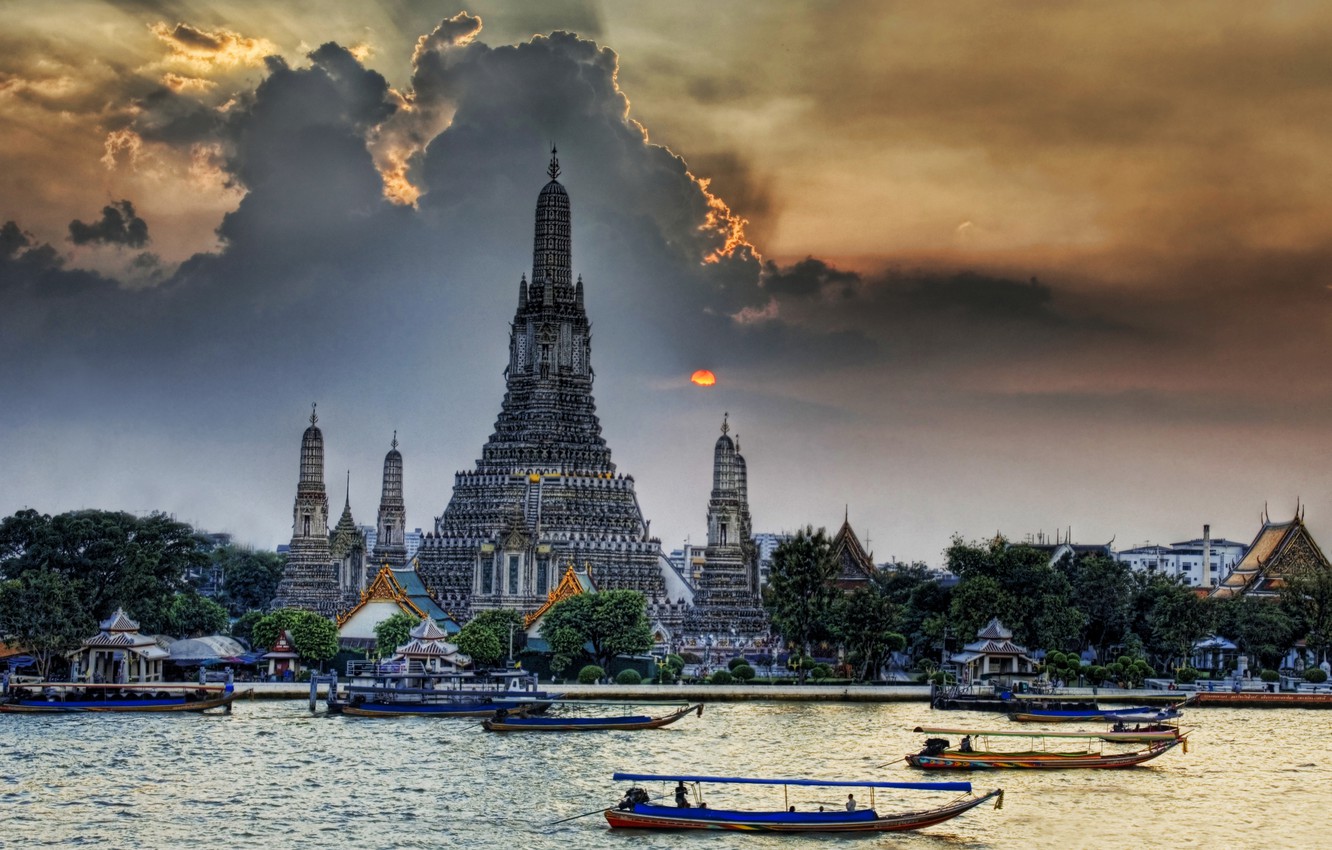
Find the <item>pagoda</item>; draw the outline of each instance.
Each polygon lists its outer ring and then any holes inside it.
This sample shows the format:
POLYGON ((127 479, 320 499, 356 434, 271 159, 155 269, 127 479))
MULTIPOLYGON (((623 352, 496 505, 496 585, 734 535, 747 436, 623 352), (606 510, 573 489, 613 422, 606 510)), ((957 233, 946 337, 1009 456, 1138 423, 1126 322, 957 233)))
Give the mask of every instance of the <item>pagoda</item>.
POLYGON ((584 308, 584 282, 572 274, 570 201, 562 184, 556 150, 552 150, 547 182, 537 200, 531 282, 524 274, 518 285, 516 312, 511 323, 505 393, 495 427, 474 469, 457 472, 450 501, 417 552, 420 576, 449 612, 465 618, 478 609, 509 608, 528 614, 539 608, 559 581, 561 564, 592 564, 601 589, 634 589, 646 595, 649 618, 679 625, 690 589, 671 569, 640 511, 632 477, 618 473, 600 428, 592 393, 594 373, 590 361, 591 326, 584 308))
POLYGON ((313 406, 309 425, 302 437, 299 481, 293 509, 293 532, 286 564, 275 596, 274 608, 294 607, 313 611, 328 616, 333 616, 342 605, 342 592, 339 581, 339 568, 335 565, 330 546, 328 501, 324 481, 324 448, 322 432, 318 427, 317 412, 313 406))
POLYGON ((758 550, 754 540, 747 496, 747 465, 740 451, 738 433, 733 440, 729 435, 728 417, 724 415, 720 436, 714 446, 713 485, 708 505, 708 538, 702 565, 695 578, 696 588, 693 608, 686 617, 683 631, 687 639, 698 640, 706 636, 724 636, 722 640, 745 642, 764 636, 768 633, 767 616, 762 606, 758 570, 758 550))

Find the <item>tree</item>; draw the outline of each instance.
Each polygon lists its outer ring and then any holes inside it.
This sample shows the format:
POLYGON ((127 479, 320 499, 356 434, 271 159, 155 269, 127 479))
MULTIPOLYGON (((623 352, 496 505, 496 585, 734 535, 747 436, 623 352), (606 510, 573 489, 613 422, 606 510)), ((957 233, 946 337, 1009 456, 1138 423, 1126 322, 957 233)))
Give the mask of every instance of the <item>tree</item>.
POLYGON ((160 632, 167 628, 169 608, 175 594, 185 588, 185 575, 201 569, 207 562, 210 543, 187 525, 157 512, 141 518, 124 512, 85 510, 50 516, 26 509, 0 521, 0 578, 17 578, 32 570, 48 570, 66 579, 92 619, 103 620, 120 607, 147 632, 160 632))
POLYGON ((833 629, 851 657, 859 659, 859 668, 856 678, 862 680, 872 677, 876 682, 889 653, 903 649, 907 639, 895 630, 899 619, 899 607, 883 595, 880 589, 871 582, 869 586, 860 588, 834 603, 833 629))
POLYGON ((377 658, 384 658, 394 653, 397 647, 404 645, 410 640, 410 631, 422 621, 418 618, 400 610, 375 625, 374 631, 376 639, 375 653, 377 658))
POLYGON ((290 632, 294 651, 307 663, 319 664, 333 657, 338 652, 338 631, 333 621, 314 612, 292 608, 283 608, 266 615, 253 625, 254 642, 263 647, 271 649, 282 632, 290 632))
POLYGON ((500 666, 504 660, 522 649, 526 637, 522 615, 518 611, 507 609, 494 609, 480 612, 464 626, 457 639, 459 649, 482 666, 500 666))
POLYGON ((1332 644, 1332 569, 1310 564, 1296 567, 1286 575, 1282 598, 1283 604, 1300 619, 1300 630, 1308 646, 1314 653, 1314 664, 1318 663, 1325 659, 1332 644))
POLYGON ((1156 662, 1155 666, 1162 669, 1172 669, 1188 662, 1192 655, 1193 646, 1212 629, 1211 612, 1190 588, 1177 579, 1155 574, 1144 578, 1139 591, 1140 599, 1137 608, 1144 611, 1142 631, 1146 632, 1146 649, 1156 662))
MULTIPOLYGON (((830 621, 833 603, 841 595, 834 582, 839 571, 825 529, 814 530, 812 526, 807 526, 775 549, 768 584, 764 591, 764 605, 774 626, 788 645, 798 650, 801 655, 809 655, 812 643, 828 634, 826 626, 830 621)), ((800 683, 804 683, 806 672, 803 668, 799 671, 800 683)))
POLYGON ((49 570, 25 571, 21 577, 0 583, 0 637, 13 642, 35 659, 39 675, 44 679, 49 677, 55 657, 79 646, 82 639, 96 631, 96 624, 78 595, 76 588, 67 578, 49 570))
POLYGON ((218 634, 226 630, 229 620, 226 609, 214 601, 203 596, 192 590, 177 594, 169 606, 167 618, 171 634, 183 637, 218 634))
POLYGON ((231 545, 216 548, 210 555, 211 562, 222 570, 224 590, 220 601, 226 605, 231 615, 238 616, 249 610, 265 610, 271 605, 283 573, 286 557, 275 552, 264 550, 253 550, 231 545))
POLYGON ((1297 625, 1289 614, 1277 601, 1250 596, 1239 596, 1229 599, 1219 600, 1216 604, 1216 628, 1218 633, 1234 642, 1240 651, 1252 658, 1263 668, 1277 669, 1295 639, 1297 625))
POLYGON ((552 669, 561 671, 574 661, 590 646, 592 658, 604 669, 610 669, 611 661, 617 656, 646 653, 654 644, 647 616, 645 595, 637 591, 620 589, 578 594, 557 602, 543 615, 541 633, 553 651, 552 669))
POLYGON ((1091 647, 1096 649, 1098 659, 1104 658, 1108 647, 1121 642, 1132 625, 1134 586, 1131 569, 1127 564, 1101 554, 1092 554, 1060 563, 1071 584, 1071 602, 1086 618, 1078 648, 1091 647))
POLYGON ((1010 544, 1002 537, 997 537, 985 544, 969 543, 955 537, 946 552, 949 569, 962 579, 954 590, 950 613, 951 624, 963 635, 973 634, 992 617, 997 617, 1013 631, 1015 642, 1028 646, 1069 646, 1077 643, 1084 623, 1084 614, 1071 604, 1072 590, 1068 578, 1058 569, 1051 566, 1045 553, 1028 546, 1010 544), (966 585, 982 579, 989 580, 975 592, 966 585))
POLYGON ((250 610, 241 615, 231 626, 231 633, 233 637, 245 641, 247 645, 254 646, 254 639, 253 632, 254 626, 265 614, 260 610, 250 610))

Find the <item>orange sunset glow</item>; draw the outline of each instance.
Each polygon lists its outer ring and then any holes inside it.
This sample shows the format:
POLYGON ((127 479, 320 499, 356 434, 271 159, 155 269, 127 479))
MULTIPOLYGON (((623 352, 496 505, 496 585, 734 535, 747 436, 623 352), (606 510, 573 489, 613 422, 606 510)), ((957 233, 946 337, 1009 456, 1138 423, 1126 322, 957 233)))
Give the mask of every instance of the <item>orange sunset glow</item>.
POLYGON ((713 386, 716 382, 716 376, 712 371, 705 369, 699 369, 692 374, 690 378, 691 382, 697 385, 708 387, 713 386))

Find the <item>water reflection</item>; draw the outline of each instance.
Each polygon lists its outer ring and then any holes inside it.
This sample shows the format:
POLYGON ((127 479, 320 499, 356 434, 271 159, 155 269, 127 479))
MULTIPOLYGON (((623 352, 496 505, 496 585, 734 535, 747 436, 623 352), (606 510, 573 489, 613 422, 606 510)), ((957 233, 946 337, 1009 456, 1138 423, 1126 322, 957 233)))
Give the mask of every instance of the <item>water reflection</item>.
MULTIPOLYGON (((364 848, 436 848, 447 846, 558 848, 764 848, 851 841, 864 846, 989 848, 1142 847, 1166 842, 1179 847, 1319 846, 1329 770, 1321 741, 1328 714, 1313 711, 1192 710, 1185 723, 1194 728, 1189 755, 1175 751, 1142 767, 1119 771, 997 772, 970 776, 977 789, 1006 788, 1004 809, 982 808, 920 833, 859 838, 610 832, 598 814, 552 827, 549 822, 614 803, 624 791, 608 779, 613 771, 921 780, 940 778, 889 763, 920 747, 923 737, 909 731, 919 723, 986 726, 1007 722, 995 715, 931 712, 922 704, 711 703, 703 715, 661 730, 570 734, 490 734, 471 720, 427 718, 382 719, 310 716, 299 701, 240 702, 232 716, 77 715, 0 717, 0 836, 27 846, 85 845, 175 848, 204 841, 246 847, 338 846, 364 848)), ((832 789, 791 790, 790 803, 806 809, 845 802, 832 789)), ((875 794, 881 812, 941 801, 949 795, 917 795, 900 805, 887 792, 875 794)), ((783 803, 780 788, 739 791, 747 802, 783 803)), ((724 805, 725 792, 714 789, 709 804, 724 805)))

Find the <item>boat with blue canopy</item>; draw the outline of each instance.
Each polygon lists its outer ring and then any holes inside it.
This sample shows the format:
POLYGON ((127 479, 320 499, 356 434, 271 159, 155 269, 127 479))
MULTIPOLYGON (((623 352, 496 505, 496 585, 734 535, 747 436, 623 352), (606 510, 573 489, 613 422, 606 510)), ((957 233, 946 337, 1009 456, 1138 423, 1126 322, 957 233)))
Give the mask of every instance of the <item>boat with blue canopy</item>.
POLYGON ((204 712, 219 709, 230 714, 233 701, 252 692, 237 692, 231 682, 224 685, 193 685, 160 683, 108 684, 77 682, 41 682, 33 684, 12 685, 6 682, 0 697, 0 713, 45 714, 68 713, 144 712, 149 713, 204 712))
POLYGON ((1009 719, 1018 722, 1047 723, 1085 722, 1161 723, 1178 719, 1182 713, 1177 706, 1136 706, 1116 709, 1103 709, 1099 707, 1076 710, 1066 710, 1031 708, 1009 713, 1009 719))
POLYGON ((912 782, 827 780, 803 778, 759 778, 680 774, 614 773, 613 781, 667 783, 662 792, 654 797, 641 785, 633 785, 615 807, 603 810, 610 827, 659 830, 701 829, 789 833, 829 832, 882 832, 915 830, 945 822, 993 799, 996 809, 1002 805, 1003 789, 997 789, 976 797, 969 782, 912 782), (784 803, 782 809, 713 808, 703 799, 702 784, 782 786, 784 803), (962 795, 940 806, 888 815, 878 813, 874 792, 879 789, 946 792, 962 795), (819 805, 817 811, 810 802, 791 803, 792 788, 836 788, 863 789, 868 792, 868 806, 862 807, 849 792, 846 803, 819 805), (673 797, 674 805, 664 805, 655 801, 673 797))

